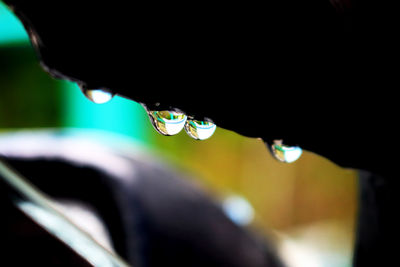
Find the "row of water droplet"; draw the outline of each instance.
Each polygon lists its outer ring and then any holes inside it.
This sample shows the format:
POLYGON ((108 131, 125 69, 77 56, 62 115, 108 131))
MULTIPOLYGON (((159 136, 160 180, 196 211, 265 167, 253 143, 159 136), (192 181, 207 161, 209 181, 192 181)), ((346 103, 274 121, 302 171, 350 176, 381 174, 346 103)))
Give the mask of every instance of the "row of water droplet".
MULTIPOLYGON (((197 140, 205 140, 212 136, 216 129, 216 125, 210 121, 201 121, 188 119, 186 115, 181 112, 175 111, 157 111, 147 110, 152 124, 157 131, 162 134, 168 136, 177 134, 184 128, 189 136, 197 140)), ((302 155, 302 149, 297 146, 289 146, 283 145, 281 140, 274 140, 273 144, 270 147, 270 151, 276 159, 282 162, 290 163, 296 161, 302 155)), ((99 104, 105 103, 111 100, 114 95, 111 91, 103 88, 99 89, 89 89, 82 85, 78 85, 87 98, 93 102, 99 104)), ((33 46, 38 50, 40 40, 34 30, 30 29, 28 32, 33 46)))
POLYGON ((203 140, 207 139, 213 135, 216 129, 216 125, 210 121, 202 121, 190 119, 183 113, 179 111, 169 111, 165 110, 161 111, 156 111, 148 110, 148 113, 153 126, 160 133, 167 136, 175 135, 179 133, 182 129, 185 129, 186 133, 191 137, 197 140, 203 140))
MULTIPOLYGON (((151 110, 145 107, 149 116, 151 122, 155 129, 161 134, 167 136, 176 135, 184 129, 189 136, 197 140, 204 140, 210 138, 214 133, 216 129, 216 125, 210 121, 201 121, 188 118, 183 112, 176 110, 163 110, 159 111, 155 110, 151 110)), ((282 143, 282 140, 274 140, 273 144, 270 146, 270 150, 273 156, 279 161, 287 163, 291 163, 297 160, 302 154, 302 149, 297 146, 287 146, 282 143)), ((111 100, 114 95, 109 90, 103 89, 87 89, 83 86, 80 87, 85 96, 93 102, 99 104, 105 103, 111 100)))
MULTIPOLYGON (((216 125, 210 121, 201 121, 188 118, 183 112, 176 110, 163 110, 159 111, 155 110, 150 110, 146 108, 148 114, 151 122, 155 129, 161 134, 167 136, 177 135, 183 128, 189 136, 197 140, 204 140, 210 138, 214 133, 216 129, 216 125)), ((87 89, 83 86, 80 87, 85 96, 94 103, 101 104, 109 102, 114 96, 109 90, 103 89, 87 89)))

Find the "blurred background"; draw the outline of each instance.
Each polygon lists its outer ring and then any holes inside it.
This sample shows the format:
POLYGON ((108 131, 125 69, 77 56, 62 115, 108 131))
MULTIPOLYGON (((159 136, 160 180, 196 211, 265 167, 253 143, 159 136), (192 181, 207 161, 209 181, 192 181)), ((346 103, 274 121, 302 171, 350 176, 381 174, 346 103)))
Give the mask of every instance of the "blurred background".
POLYGON ((80 128, 111 133, 144 147, 176 169, 195 177, 211 197, 219 201, 230 218, 239 224, 248 226, 273 240, 289 266, 351 266, 357 206, 357 172, 340 168, 328 160, 309 152, 305 151, 299 160, 291 164, 280 163, 272 157, 262 141, 257 139, 243 137, 233 132, 218 128, 210 139, 203 141, 197 141, 189 137, 184 131, 173 137, 160 136, 153 128, 144 109, 137 103, 117 96, 106 104, 94 104, 83 95, 76 84, 66 81, 56 80, 43 71, 26 32, 21 24, 7 8, 0 1, 0 132, 8 132, 22 129, 73 128, 80 128))

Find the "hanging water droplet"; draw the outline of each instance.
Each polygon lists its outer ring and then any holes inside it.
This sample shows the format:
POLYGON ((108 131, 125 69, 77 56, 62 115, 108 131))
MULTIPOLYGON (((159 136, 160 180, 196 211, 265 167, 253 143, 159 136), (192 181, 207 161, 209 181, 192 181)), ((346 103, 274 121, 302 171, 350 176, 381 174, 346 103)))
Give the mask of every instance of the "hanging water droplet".
POLYGON ((101 104, 109 102, 113 97, 114 95, 109 90, 101 88, 99 89, 88 89, 83 86, 80 86, 81 90, 88 99, 97 104, 101 104))
POLYGON ((185 125, 185 130, 189 136, 197 140, 204 140, 212 136, 216 129, 216 125, 214 123, 207 121, 187 120, 186 124, 185 125))
POLYGON ((302 149, 300 147, 296 146, 287 146, 282 144, 282 140, 275 140, 273 144, 271 146, 272 153, 276 159, 282 162, 289 163, 291 163, 299 159, 302 153, 302 149))
POLYGON ((177 111, 148 111, 149 116, 153 126, 160 133, 167 136, 175 135, 179 133, 183 128, 187 119, 186 115, 184 113, 177 111))

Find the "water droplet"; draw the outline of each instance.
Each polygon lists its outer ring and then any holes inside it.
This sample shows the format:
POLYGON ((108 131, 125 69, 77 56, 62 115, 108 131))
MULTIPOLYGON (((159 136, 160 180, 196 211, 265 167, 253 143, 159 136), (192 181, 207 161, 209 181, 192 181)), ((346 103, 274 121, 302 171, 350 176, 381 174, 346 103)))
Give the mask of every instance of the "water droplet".
POLYGON ((88 99, 97 104, 101 104, 109 102, 113 97, 114 95, 109 90, 101 88, 99 89, 87 89, 83 86, 80 86, 81 89, 84 94, 88 99))
POLYGON ((212 136, 216 129, 216 125, 214 123, 207 121, 187 120, 186 124, 185 125, 185 130, 189 136, 197 140, 204 140, 212 136))
POLYGON ((177 111, 148 111, 149 116, 152 123, 155 129, 160 133, 167 136, 175 135, 179 133, 183 128, 187 119, 186 115, 184 113, 177 111))
POLYGON ((275 140, 273 144, 271 146, 272 153, 276 159, 282 162, 289 163, 291 163, 299 159, 302 153, 302 149, 300 147, 296 146, 287 146, 282 144, 282 140, 275 140))

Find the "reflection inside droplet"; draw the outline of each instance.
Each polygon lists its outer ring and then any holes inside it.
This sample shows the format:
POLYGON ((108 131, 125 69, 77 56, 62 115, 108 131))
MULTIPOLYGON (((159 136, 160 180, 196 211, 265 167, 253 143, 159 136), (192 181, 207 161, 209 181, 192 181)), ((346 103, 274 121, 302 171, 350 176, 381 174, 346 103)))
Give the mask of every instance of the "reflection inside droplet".
POLYGON ((81 87, 81 89, 84 94, 88 99, 97 104, 101 104, 109 102, 113 97, 114 95, 109 91, 105 89, 87 89, 83 87, 81 87))
POLYGON ((178 134, 183 128, 187 119, 186 115, 184 113, 177 111, 149 111, 149 116, 153 126, 160 133, 167 136, 174 135, 178 134))
POLYGON ((299 159, 302 153, 302 149, 300 147, 296 146, 286 146, 282 144, 282 140, 275 140, 271 147, 272 153, 273 154, 275 158, 282 162, 289 163, 291 163, 299 159))
POLYGON ((214 123, 207 121, 187 120, 186 124, 185 125, 185 130, 189 136, 197 140, 204 140, 212 136, 216 129, 216 125, 214 123))

